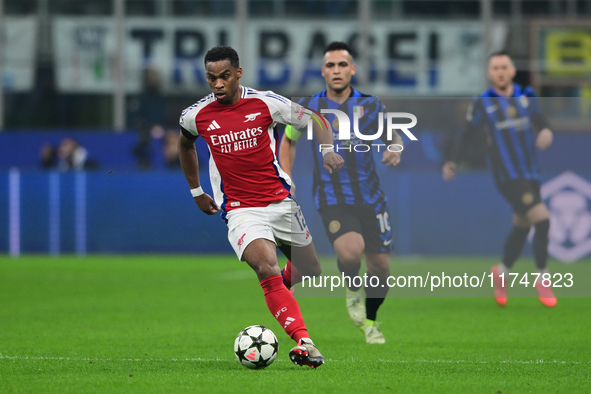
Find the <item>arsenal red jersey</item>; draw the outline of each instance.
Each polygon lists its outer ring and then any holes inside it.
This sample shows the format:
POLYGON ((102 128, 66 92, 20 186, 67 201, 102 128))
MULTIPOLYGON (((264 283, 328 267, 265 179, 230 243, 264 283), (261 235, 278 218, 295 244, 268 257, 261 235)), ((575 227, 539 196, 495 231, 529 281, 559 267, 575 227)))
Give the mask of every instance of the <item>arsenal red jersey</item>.
POLYGON ((209 169, 215 202, 226 212, 237 208, 252 207, 263 207, 282 200, 289 195, 292 180, 280 167, 277 159, 278 135, 275 127, 277 123, 288 124, 300 129, 306 128, 310 117, 309 112, 299 105, 271 91, 259 91, 246 87, 242 87, 241 99, 236 104, 230 105, 219 104, 212 93, 183 111, 180 120, 182 131, 187 138, 194 139, 201 135, 206 142, 210 153, 209 169))

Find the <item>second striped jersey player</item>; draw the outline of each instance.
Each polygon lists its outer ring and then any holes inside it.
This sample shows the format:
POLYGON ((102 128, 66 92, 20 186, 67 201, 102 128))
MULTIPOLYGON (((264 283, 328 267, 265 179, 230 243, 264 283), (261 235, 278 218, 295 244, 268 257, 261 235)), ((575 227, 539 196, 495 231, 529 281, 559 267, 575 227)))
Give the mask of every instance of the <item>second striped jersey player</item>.
POLYGON ((531 87, 523 87, 517 84, 513 84, 513 93, 511 97, 502 97, 491 87, 479 97, 474 99, 469 107, 467 114, 468 125, 465 134, 469 139, 470 134, 478 132, 482 126, 487 134, 489 156, 495 181, 500 187, 508 181, 517 180, 540 180, 539 166, 534 141, 534 136, 537 131, 548 127, 548 122, 542 114, 538 100, 531 87))
MULTIPOLYGON (((521 252, 531 227, 535 228, 533 239, 534 257, 538 271, 542 274, 547 273, 547 257, 549 224, 549 214, 540 194, 540 173, 536 149, 545 150, 552 144, 553 135, 541 110, 539 101, 530 86, 525 88, 513 82, 516 70, 510 57, 504 52, 497 52, 490 56, 488 62, 488 75, 493 85, 480 96, 474 99, 468 109, 466 129, 458 140, 450 158, 444 164, 442 170, 444 180, 454 179, 456 166, 468 148, 471 137, 477 133, 486 132, 488 155, 497 188, 513 209, 513 228, 506 239, 501 264, 492 267, 492 272, 497 281, 494 292, 497 303, 501 306, 507 305, 507 293, 503 283, 499 279, 499 275, 508 274, 521 252)), ((556 299, 551 288, 538 283, 537 288, 539 299, 545 306, 552 307, 556 304, 556 299)))
MULTIPOLYGON (((338 173, 330 173, 322 168, 321 142, 315 138, 309 142, 314 152, 314 164, 313 187, 315 203, 324 225, 326 233, 337 255, 337 264, 343 275, 352 279, 358 276, 364 256, 369 277, 375 277, 378 283, 384 284, 389 274, 389 256, 392 246, 392 237, 386 196, 381 187, 371 149, 355 149, 367 142, 358 137, 352 128, 350 139, 338 140, 340 132, 337 117, 329 112, 326 118, 333 128, 335 150, 346 160, 343 169, 338 173)), ((299 102, 306 107, 321 113, 321 109, 338 110, 345 112, 350 120, 358 119, 358 131, 364 135, 375 135, 379 127, 379 114, 385 112, 384 106, 377 98, 359 92, 351 87, 351 80, 356 70, 349 45, 343 42, 332 42, 325 49, 322 70, 322 74, 326 82, 326 89, 312 97, 299 102)), ((386 341, 376 321, 377 313, 387 294, 387 286, 368 286, 364 289, 351 283, 346 290, 347 310, 352 321, 363 330, 367 343, 380 344, 386 341)), ((287 127, 280 146, 280 161, 282 166, 291 168, 290 163, 295 158, 295 144, 304 134, 295 127, 287 127)), ((391 142, 385 138, 381 147, 382 163, 388 166, 396 166, 400 160, 400 153, 383 147, 395 144, 402 145, 401 137, 394 131, 391 142)), ((291 277, 291 284, 297 281, 291 277)))

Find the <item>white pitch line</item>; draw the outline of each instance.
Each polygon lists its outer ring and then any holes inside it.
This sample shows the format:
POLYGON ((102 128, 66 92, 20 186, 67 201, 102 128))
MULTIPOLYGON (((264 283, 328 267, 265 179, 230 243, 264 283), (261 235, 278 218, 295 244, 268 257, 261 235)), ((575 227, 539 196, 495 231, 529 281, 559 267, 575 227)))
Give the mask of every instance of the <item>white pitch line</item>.
MULTIPOLYGON (((225 362, 232 360, 218 358, 214 359, 194 358, 171 358, 167 359, 161 358, 103 358, 79 357, 37 356, 7 356, 0 353, 0 360, 30 360, 53 361, 80 361, 109 362, 113 361, 124 362, 216 362, 225 362)), ((532 360, 512 360, 490 361, 452 360, 428 360, 424 359, 410 360, 394 360, 376 359, 380 362, 399 364, 487 364, 491 365, 500 364, 533 364, 537 365, 546 364, 563 364, 578 365, 585 364, 590 365, 591 361, 583 362, 578 361, 556 360, 546 360, 542 359, 532 360)), ((343 360, 327 359, 327 362, 350 362, 356 360, 343 360)), ((287 362, 288 360, 277 359, 280 362, 287 362)))
POLYGON ((7 356, 0 354, 0 360, 4 359, 11 360, 25 360, 70 361, 96 361, 103 362, 118 361, 149 362, 177 362, 181 361, 196 362, 208 362, 229 361, 227 360, 218 358, 216 359, 190 358, 173 358, 167 359, 145 358, 102 358, 80 357, 69 357, 47 356, 7 356))
POLYGON ((413 360, 391 360, 377 359, 381 362, 407 364, 417 363, 440 364, 491 364, 489 365, 498 364, 591 364, 591 361, 583 362, 575 361, 553 360, 546 360, 542 359, 532 360, 512 360, 490 361, 480 360, 482 361, 462 360, 427 360, 423 359, 413 360))

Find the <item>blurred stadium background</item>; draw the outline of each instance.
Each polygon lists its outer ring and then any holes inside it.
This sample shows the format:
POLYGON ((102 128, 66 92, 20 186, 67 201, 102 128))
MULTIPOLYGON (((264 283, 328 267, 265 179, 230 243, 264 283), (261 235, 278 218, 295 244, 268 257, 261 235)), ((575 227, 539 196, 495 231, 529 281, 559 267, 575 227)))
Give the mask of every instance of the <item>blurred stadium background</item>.
MULTIPOLYGON (((231 253, 223 221, 200 214, 189 195, 176 155, 177 118, 182 110, 209 92, 203 76, 203 57, 208 48, 225 43, 238 49, 245 72, 242 84, 259 89, 270 89, 289 97, 315 94, 324 86, 319 70, 324 44, 337 39, 352 43, 360 70, 354 83, 359 90, 427 109, 431 97, 445 98, 446 113, 419 122, 416 132, 420 142, 408 144, 401 167, 379 171, 389 199, 398 255, 463 255, 498 256, 509 224, 510 209, 497 193, 485 163, 477 158, 482 146, 474 146, 475 155, 458 179, 448 185, 441 180, 440 165, 445 155, 447 138, 459 125, 468 98, 486 89, 486 57, 492 50, 505 49, 515 58, 518 83, 532 85, 548 109, 556 135, 553 149, 540 155, 545 179, 544 194, 553 216, 550 252, 554 258, 567 262, 582 260, 591 252, 591 162, 587 153, 591 142, 591 3, 585 0, 461 0, 454 1, 390 0, 305 1, 283 0, 217 1, 199 0, 5 0, 0 3, 1 44, 0 153, 0 252, 16 256, 25 253, 140 253, 163 252, 190 253, 231 253)), ((299 181, 299 198, 322 253, 331 253, 318 218, 307 198, 311 181, 299 181)), ((198 145, 204 170, 207 154, 203 146, 198 145)), ((211 190, 204 172, 206 190, 211 190)))

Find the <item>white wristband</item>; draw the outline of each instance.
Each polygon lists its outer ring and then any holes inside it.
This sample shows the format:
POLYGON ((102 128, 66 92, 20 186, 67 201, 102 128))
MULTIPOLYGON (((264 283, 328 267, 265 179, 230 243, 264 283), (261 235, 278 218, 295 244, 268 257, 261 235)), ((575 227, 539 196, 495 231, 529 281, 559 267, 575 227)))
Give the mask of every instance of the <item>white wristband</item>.
POLYGON ((204 192, 201 186, 198 187, 190 190, 192 196, 195 197, 201 196, 204 192))
POLYGON ((323 158, 327 153, 333 152, 334 154, 334 149, 332 146, 331 148, 327 148, 322 150, 322 154, 323 158))

